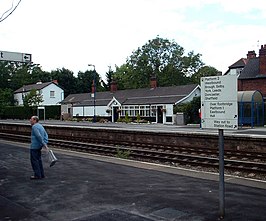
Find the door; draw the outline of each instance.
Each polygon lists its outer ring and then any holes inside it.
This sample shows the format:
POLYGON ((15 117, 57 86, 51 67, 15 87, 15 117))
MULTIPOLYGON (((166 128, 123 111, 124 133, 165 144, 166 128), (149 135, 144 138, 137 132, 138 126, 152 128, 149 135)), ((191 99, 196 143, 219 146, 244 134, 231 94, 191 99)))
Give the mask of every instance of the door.
POLYGON ((112 110, 113 116, 113 122, 117 122, 118 118, 119 118, 119 114, 118 111, 119 107, 113 107, 113 112, 112 110))
POLYGON ((162 112, 163 107, 162 106, 158 106, 157 109, 157 115, 158 119, 157 117, 157 123, 163 123, 163 110, 162 112))

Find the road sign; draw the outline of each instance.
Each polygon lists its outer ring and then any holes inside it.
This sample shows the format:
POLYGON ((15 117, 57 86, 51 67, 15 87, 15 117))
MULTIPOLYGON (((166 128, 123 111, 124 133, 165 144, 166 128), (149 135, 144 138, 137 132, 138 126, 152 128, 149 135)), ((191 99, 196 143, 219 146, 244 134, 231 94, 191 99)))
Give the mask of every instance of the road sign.
POLYGON ((10 52, 4 51, 0 51, 0 61, 9 61, 20 62, 27 63, 31 62, 32 58, 32 55, 27 53, 10 52))
POLYGON ((237 93, 237 77, 234 75, 229 75, 227 76, 219 76, 205 77, 201 78, 201 101, 202 123, 202 128, 230 129, 238 129, 238 116, 237 93))

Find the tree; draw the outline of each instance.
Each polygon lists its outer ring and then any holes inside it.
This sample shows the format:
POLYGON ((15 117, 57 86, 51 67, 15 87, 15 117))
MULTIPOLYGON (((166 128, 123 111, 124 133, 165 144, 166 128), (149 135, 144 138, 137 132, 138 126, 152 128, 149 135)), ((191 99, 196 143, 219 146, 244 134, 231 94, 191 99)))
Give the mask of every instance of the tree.
POLYGON ((191 76, 191 82, 193 83, 200 84, 200 79, 201 77, 216 76, 220 74, 220 72, 215 68, 211 66, 203 66, 205 67, 201 67, 196 73, 191 76))
POLYGON ((97 92, 102 91, 105 89, 101 86, 101 82, 99 74, 94 70, 88 70, 84 72, 80 72, 78 73, 77 82, 77 93, 84 93, 88 92, 88 93, 92 91, 92 88, 94 77, 95 74, 96 90, 97 92))
POLYGON ((71 94, 77 93, 78 89, 77 80, 78 79, 74 77, 74 73, 68 69, 62 68, 63 69, 59 69, 51 71, 51 79, 53 80, 57 80, 60 86, 64 89, 64 93, 65 97, 71 94))
POLYGON ((10 74, 10 88, 15 91, 16 90, 24 85, 30 84, 32 83, 31 78, 29 67, 27 64, 20 63, 16 62, 17 63, 11 63, 9 64, 10 74))
POLYGON ((7 88, 5 89, 1 89, 0 87, 0 115, 2 115, 7 106, 15 105, 13 104, 15 103, 12 90, 7 88))
POLYGON ((39 81, 44 82, 48 82, 52 80, 53 80, 50 72, 47 72, 42 70, 40 65, 38 64, 33 64, 33 63, 28 65, 31 79, 29 83, 32 84, 33 84, 39 81))
POLYGON ((36 89, 32 89, 31 91, 24 96, 23 101, 24 106, 28 107, 31 106, 35 107, 39 106, 39 104, 43 102, 43 97, 42 95, 38 93, 36 89))
POLYGON ((190 102, 184 103, 174 107, 174 111, 175 115, 177 112, 183 112, 185 117, 185 122, 186 124, 191 123, 195 124, 196 123, 200 123, 199 111, 200 107, 201 97, 194 97, 192 101, 190 102))
POLYGON ((186 55, 184 55, 184 48, 177 44, 176 42, 161 38, 157 36, 155 39, 150 40, 144 45, 136 50, 132 54, 127 60, 125 64, 118 68, 115 73, 115 78, 123 84, 124 88, 135 88, 148 87, 149 85, 151 75, 152 76, 156 76, 159 86, 183 85, 189 83, 190 77, 202 67, 203 63, 200 59, 201 55, 199 54, 194 54, 194 51, 190 52, 186 55))
POLYGON ((11 80, 10 71, 10 69, 8 67, 8 62, 0 62, 0 89, 4 89, 8 88, 10 80, 11 80))
POLYGON ((115 80, 113 76, 114 75, 114 71, 110 68, 112 67, 110 65, 109 68, 108 72, 106 72, 106 75, 105 75, 107 83, 103 82, 102 82, 105 89, 106 90, 110 90, 110 87, 113 80, 115 80))

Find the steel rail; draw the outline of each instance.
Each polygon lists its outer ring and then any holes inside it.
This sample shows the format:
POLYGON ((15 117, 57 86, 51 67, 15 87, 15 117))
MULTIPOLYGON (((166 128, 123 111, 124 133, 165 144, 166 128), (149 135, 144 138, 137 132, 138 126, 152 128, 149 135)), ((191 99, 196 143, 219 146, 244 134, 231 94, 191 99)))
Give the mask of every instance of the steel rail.
MULTIPOLYGON (((162 162, 166 163, 186 165, 192 165, 196 166, 218 168, 219 164, 217 157, 210 157, 179 153, 166 151, 157 151, 155 147, 145 149, 133 146, 129 147, 125 147, 116 145, 98 144, 93 143, 75 142, 71 141, 54 139, 52 138, 49 142, 51 146, 54 146, 59 148, 75 150, 96 154, 105 155, 116 156, 119 150, 124 152, 129 151, 127 157, 131 159, 154 161, 162 163, 162 162)), ((225 168, 236 171, 241 171, 266 174, 266 163, 251 162, 238 160, 231 160, 225 159, 225 168)), ((15 141, 30 142, 30 137, 16 134, 12 134, 0 133, 0 138, 15 141)))

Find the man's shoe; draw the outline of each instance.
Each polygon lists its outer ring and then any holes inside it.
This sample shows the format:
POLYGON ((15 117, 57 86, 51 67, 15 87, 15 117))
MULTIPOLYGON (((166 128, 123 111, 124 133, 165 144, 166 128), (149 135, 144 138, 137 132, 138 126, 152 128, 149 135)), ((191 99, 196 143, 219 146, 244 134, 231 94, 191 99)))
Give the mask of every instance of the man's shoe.
POLYGON ((40 177, 32 176, 30 178, 31 180, 42 179, 40 177))

